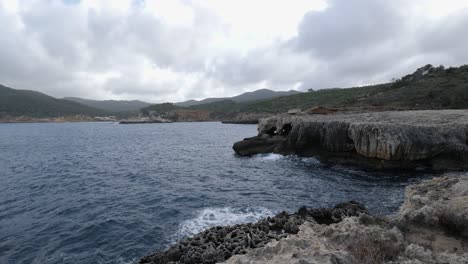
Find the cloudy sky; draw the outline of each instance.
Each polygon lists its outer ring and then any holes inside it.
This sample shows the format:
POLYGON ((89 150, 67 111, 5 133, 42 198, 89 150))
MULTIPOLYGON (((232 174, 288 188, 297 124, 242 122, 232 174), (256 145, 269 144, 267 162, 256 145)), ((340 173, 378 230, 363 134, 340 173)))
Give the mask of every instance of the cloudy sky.
POLYGON ((14 88, 38 90, 56 97, 75 96, 92 99, 138 99, 151 102, 178 101, 218 96, 230 96, 261 88, 277 90, 300 90, 355 86, 383 82, 408 73, 425 64, 456 66, 468 63, 468 0, 290 0, 286 1, 256 0, 15 0, 0 0, 0 83, 14 88))

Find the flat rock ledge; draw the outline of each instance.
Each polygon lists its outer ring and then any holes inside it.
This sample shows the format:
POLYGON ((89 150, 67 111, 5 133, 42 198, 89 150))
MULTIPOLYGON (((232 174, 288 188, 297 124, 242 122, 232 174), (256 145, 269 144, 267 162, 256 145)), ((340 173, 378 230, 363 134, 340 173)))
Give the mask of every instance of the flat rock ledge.
POLYGON ((405 201, 396 215, 384 217, 376 217, 369 214, 363 205, 356 202, 343 203, 329 209, 312 209, 302 208, 295 214, 282 213, 255 223, 211 228, 190 238, 183 239, 166 250, 142 258, 138 263, 217 263, 240 264, 281 264, 285 263, 304 264, 377 264, 381 263, 394 264, 435 264, 440 263, 451 264, 468 263, 468 173, 452 174, 407 187, 405 195, 405 201))
POLYGON ((245 139, 234 144, 233 148, 237 155, 250 156, 263 153, 293 154, 301 156, 313 156, 325 162, 379 169, 416 169, 449 170, 463 170, 468 169, 468 110, 428 110, 426 111, 404 111, 361 113, 350 114, 340 113, 327 115, 287 114, 280 115, 260 120, 258 127, 258 135, 254 137, 245 139))

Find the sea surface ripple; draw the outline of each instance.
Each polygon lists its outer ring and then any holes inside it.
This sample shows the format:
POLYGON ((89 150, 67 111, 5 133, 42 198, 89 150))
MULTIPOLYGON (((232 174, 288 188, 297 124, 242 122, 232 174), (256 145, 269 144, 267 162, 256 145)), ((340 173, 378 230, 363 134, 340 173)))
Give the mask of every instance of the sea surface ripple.
POLYGON ((363 202, 376 214, 394 213, 401 203, 405 186, 431 176, 422 174, 368 172, 337 166, 326 166, 314 159, 270 154, 248 158, 235 156, 230 146, 236 141, 256 134, 256 125, 223 125, 218 122, 196 123, 121 125, 110 123, 0 124, 0 264, 33 263, 49 264, 64 263, 131 263, 140 257, 157 249, 163 249, 178 239, 198 232, 210 226, 251 222, 284 210, 293 211, 304 205, 311 207, 332 206, 337 203, 352 200, 363 202))

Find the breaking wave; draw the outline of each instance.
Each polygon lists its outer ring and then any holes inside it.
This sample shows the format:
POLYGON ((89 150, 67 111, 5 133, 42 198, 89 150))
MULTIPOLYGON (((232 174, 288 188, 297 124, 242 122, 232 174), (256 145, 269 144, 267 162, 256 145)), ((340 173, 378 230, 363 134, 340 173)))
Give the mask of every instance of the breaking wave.
POLYGON ((263 161, 274 161, 279 160, 286 157, 286 156, 278 154, 268 153, 270 154, 261 154, 255 155, 255 159, 257 159, 263 161))
POLYGON ((174 242, 182 238, 192 236, 202 231, 214 226, 223 226, 254 222, 275 214, 272 211, 266 208, 260 207, 234 208, 226 207, 224 208, 207 208, 202 210, 193 218, 185 221, 181 223, 179 228, 173 239, 174 242))

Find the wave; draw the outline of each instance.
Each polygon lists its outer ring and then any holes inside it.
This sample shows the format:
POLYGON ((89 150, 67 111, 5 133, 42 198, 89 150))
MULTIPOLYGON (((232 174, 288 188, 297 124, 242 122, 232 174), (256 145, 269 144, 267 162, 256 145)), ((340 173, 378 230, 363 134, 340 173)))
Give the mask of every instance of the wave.
POLYGON ((287 157, 279 154, 270 153, 268 154, 261 154, 255 155, 255 158, 262 161, 275 161, 287 157))
POLYGON ((235 208, 227 207, 222 208, 206 208, 202 210, 193 218, 182 222, 178 230, 172 240, 174 242, 182 238, 192 236, 213 226, 222 226, 240 224, 245 223, 254 222, 275 214, 267 208, 259 207, 235 208))
POLYGON ((296 155, 289 155, 285 156, 280 154, 269 153, 267 154, 258 154, 254 156, 255 159, 261 161, 271 161, 286 160, 296 162, 303 162, 309 164, 313 164, 318 165, 322 163, 317 159, 313 157, 300 157, 296 155))
POLYGON ((322 164, 317 158, 313 157, 301 157, 300 160, 305 163, 318 165, 322 164))

